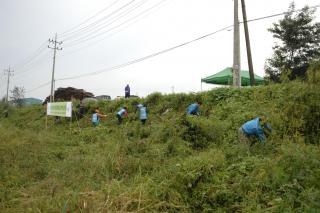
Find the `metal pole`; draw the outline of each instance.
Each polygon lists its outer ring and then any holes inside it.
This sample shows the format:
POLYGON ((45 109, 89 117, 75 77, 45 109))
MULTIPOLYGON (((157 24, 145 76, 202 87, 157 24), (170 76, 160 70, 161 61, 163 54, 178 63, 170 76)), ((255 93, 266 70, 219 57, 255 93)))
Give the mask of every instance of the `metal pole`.
POLYGON ((252 59, 251 49, 249 33, 246 10, 245 0, 241 0, 242 8, 243 20, 245 33, 246 45, 247 53, 248 63, 250 79, 250 85, 253 86, 255 85, 254 73, 252 59))
POLYGON ((238 9, 238 0, 234 0, 234 43, 233 62, 233 86, 236 87, 240 88, 241 84, 240 71, 241 70, 240 65, 240 35, 239 28, 238 9))
POLYGON ((8 99, 9 91, 10 78, 11 74, 12 76, 13 70, 11 70, 10 66, 6 71, 5 69, 5 73, 9 76, 7 76, 7 86, 6 99, 6 103, 8 103, 9 97, 8 99))
POLYGON ((54 49, 53 64, 52 74, 51 85, 50 101, 51 102, 55 101, 54 100, 53 95, 54 90, 53 92, 54 88, 53 90, 54 86, 54 79, 55 65, 56 51, 57 45, 56 47, 57 43, 57 34, 55 34, 54 44, 54 48, 52 49, 54 49))
POLYGON ((61 45, 62 43, 63 42, 58 42, 57 39, 57 34, 55 34, 55 36, 54 40, 50 39, 49 38, 49 43, 54 43, 54 46, 52 47, 51 48, 48 44, 48 48, 50 48, 54 50, 53 65, 52 73, 51 86, 50 98, 50 102, 53 102, 54 100, 54 85, 55 81, 54 79, 55 67, 56 51, 58 50, 62 50, 62 48, 60 48, 56 45, 61 45))

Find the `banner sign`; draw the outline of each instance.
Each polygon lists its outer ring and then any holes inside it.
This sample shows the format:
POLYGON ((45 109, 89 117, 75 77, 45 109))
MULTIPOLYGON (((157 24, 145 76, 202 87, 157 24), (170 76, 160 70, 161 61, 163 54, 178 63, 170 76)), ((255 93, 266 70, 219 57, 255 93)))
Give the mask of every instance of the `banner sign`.
POLYGON ((47 103, 47 115, 53 116, 66 117, 72 117, 72 102, 54 102, 52 103, 47 103))

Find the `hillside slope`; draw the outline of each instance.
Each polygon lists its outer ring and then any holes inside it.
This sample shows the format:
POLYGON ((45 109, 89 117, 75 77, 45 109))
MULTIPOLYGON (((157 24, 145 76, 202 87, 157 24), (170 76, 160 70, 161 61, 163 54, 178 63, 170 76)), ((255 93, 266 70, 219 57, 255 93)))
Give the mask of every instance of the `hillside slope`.
POLYGON ((97 104, 108 117, 96 129, 90 125, 90 113, 81 120, 74 119, 71 125, 67 119, 62 119, 60 123, 55 124, 53 118, 49 119, 49 129, 45 131, 45 108, 38 106, 10 110, 9 118, 0 118, 0 212, 171 212, 258 212, 262 211, 275 212, 316 212, 320 210, 320 151, 319 147, 320 129, 320 86, 315 84, 294 83, 236 90, 228 88, 223 88, 196 94, 177 94, 165 96, 155 93, 142 100, 136 99, 98 102, 88 106, 90 112, 97 104), (246 121, 265 113, 269 118, 274 131, 265 144, 256 144, 250 147, 246 144, 240 143, 237 137, 237 129, 246 121), (139 102, 146 104, 149 110, 149 119, 144 127, 138 120, 133 106, 139 102), (203 101, 200 118, 185 116, 185 110, 188 104, 197 100, 203 101), (129 117, 120 127, 116 123, 115 113, 122 106, 127 106, 129 110, 129 117))

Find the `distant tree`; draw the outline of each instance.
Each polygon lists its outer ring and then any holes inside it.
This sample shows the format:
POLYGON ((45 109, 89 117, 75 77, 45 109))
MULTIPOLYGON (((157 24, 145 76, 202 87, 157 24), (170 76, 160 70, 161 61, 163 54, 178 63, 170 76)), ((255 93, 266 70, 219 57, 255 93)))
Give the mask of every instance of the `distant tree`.
POLYGON ((15 104, 17 106, 21 107, 23 105, 23 101, 25 93, 25 89, 22 87, 15 86, 13 90, 11 90, 11 92, 12 96, 10 97, 14 105, 15 104))
POLYGON ((288 14, 286 14, 284 18, 277 23, 274 23, 272 28, 268 29, 279 42, 273 47, 274 53, 272 57, 266 61, 266 68, 267 78, 275 82, 281 82, 281 75, 285 75, 290 80, 298 78, 306 79, 306 72, 311 62, 312 61, 320 56, 320 22, 313 23, 316 9, 311 9, 306 6, 300 12, 294 13, 295 5, 293 1, 289 7, 288 14))

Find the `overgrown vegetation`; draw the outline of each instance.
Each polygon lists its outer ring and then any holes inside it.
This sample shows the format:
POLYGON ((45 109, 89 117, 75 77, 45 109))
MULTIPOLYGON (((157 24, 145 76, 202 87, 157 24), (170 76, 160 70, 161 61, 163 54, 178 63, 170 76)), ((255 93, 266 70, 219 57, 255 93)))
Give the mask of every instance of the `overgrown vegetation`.
POLYGON ((252 88, 235 89, 223 88, 196 94, 186 94, 162 95, 156 92, 143 100, 135 99, 99 102, 88 105, 89 113, 97 104, 108 117, 96 128, 92 127, 89 118, 82 118, 79 123, 75 119, 70 126, 68 119, 62 119, 60 123, 54 125, 54 119, 49 119, 49 128, 45 131, 45 110, 42 106, 17 109, 10 109, 9 117, 0 119, 0 212, 7 212, 318 212, 320 208, 320 151, 319 146, 320 130, 320 85, 310 80, 310 83, 295 82, 252 88), (268 115, 273 127, 273 133, 265 145, 256 143, 253 147, 240 143, 237 137, 237 130, 242 123, 263 113, 268 115), (149 110, 149 119, 146 125, 142 125, 136 116, 134 105, 139 102, 146 104, 149 110), (186 105, 197 100, 202 100, 201 117, 190 117, 185 115, 186 105), (126 105, 129 110, 129 117, 121 127, 117 125, 115 114, 119 107, 126 105))

